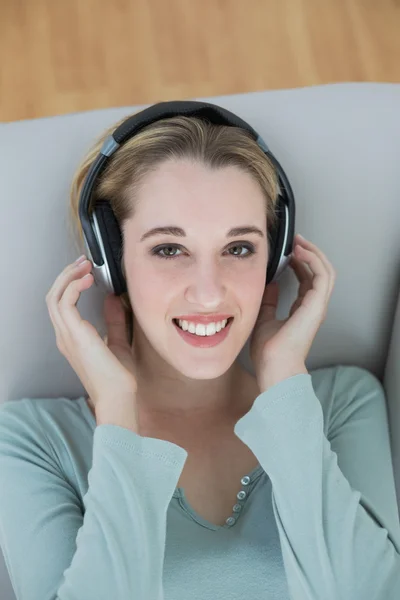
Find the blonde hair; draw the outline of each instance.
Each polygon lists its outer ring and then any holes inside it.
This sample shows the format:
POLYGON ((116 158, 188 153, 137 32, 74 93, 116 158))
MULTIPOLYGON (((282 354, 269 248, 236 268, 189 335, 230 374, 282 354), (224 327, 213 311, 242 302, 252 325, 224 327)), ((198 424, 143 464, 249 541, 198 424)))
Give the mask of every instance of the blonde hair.
MULTIPOLYGON (((97 200, 102 199, 108 200, 122 232, 124 223, 135 214, 135 208, 141 185, 148 174, 155 171, 160 164, 169 159, 193 159, 212 169, 235 166, 252 176, 259 184, 265 198, 265 214, 267 225, 267 232, 278 224, 277 203, 279 188, 279 182, 275 167, 247 130, 237 127, 216 125, 196 117, 177 116, 172 118, 162 119, 148 125, 127 141, 112 155, 98 180, 92 195, 89 213, 91 213, 97 200)), ((79 199, 83 183, 90 167, 98 155, 104 141, 127 117, 125 117, 104 131, 84 157, 73 177, 70 193, 70 223, 74 237, 77 233, 79 251, 86 253, 83 237, 83 232, 79 217, 79 199)), ((133 314, 128 292, 120 296, 129 325, 129 339, 132 339, 132 324, 133 314)), ((268 249, 271 248, 268 234, 268 249)))

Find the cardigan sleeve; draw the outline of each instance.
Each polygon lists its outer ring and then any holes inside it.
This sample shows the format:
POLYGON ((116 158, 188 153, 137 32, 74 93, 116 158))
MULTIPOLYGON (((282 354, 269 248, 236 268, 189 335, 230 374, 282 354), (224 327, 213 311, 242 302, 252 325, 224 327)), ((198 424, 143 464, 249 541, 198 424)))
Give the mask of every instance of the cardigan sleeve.
POLYGON ((310 374, 299 374, 280 382, 257 396, 251 410, 235 424, 234 432, 252 450, 271 479, 273 508, 279 534, 291 600, 400 600, 400 529, 390 446, 385 396, 380 382, 369 371, 356 367, 339 366, 336 370, 332 392, 334 400, 328 437, 324 433, 323 410, 315 392, 310 374))
POLYGON ((98 600, 104 598, 126 600, 164 600, 162 577, 165 545, 167 509, 188 453, 175 444, 154 438, 144 438, 125 428, 108 424, 96 427, 93 440, 92 466, 88 474, 88 489, 82 502, 59 462, 46 435, 45 423, 40 423, 33 403, 14 401, 2 404, 0 412, 0 541, 6 565, 17 600, 98 600))

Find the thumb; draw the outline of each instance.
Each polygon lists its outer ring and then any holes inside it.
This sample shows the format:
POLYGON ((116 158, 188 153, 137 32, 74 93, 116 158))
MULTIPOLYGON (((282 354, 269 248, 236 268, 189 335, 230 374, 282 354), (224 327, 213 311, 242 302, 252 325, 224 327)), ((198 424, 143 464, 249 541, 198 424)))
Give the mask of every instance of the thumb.
POLYGON ((262 299, 261 305, 259 313, 259 320, 263 322, 265 321, 269 321, 276 318, 276 313, 279 297, 279 286, 278 282, 273 282, 266 286, 262 299))
POLYGON ((114 294, 108 294, 105 299, 104 304, 104 316, 107 329, 107 333, 104 340, 108 347, 112 345, 129 348, 129 344, 125 311, 120 298, 114 294))

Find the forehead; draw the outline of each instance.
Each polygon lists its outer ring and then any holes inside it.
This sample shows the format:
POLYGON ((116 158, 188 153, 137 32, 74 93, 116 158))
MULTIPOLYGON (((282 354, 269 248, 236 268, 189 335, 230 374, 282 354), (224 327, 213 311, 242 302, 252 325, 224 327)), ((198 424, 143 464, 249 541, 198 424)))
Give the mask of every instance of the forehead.
POLYGON ((146 176, 138 194, 135 213, 138 218, 145 221, 168 217, 188 217, 201 219, 212 216, 219 219, 225 216, 224 223, 229 214, 251 218, 259 219, 265 209, 265 199, 259 184, 250 174, 235 166, 224 167, 213 170, 202 164, 183 160, 181 161, 169 161, 162 164, 153 172, 146 176))

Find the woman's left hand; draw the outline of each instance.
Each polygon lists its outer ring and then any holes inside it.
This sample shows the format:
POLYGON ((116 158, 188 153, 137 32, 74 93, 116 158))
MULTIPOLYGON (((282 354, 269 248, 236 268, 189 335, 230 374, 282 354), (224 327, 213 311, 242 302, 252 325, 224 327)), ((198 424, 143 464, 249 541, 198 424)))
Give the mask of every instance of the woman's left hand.
POLYGON ((298 372, 305 372, 305 362, 319 327, 325 319, 329 302, 336 277, 336 272, 324 253, 312 243, 296 234, 294 242, 295 246, 289 264, 300 283, 297 297, 290 310, 289 317, 283 320, 277 320, 276 315, 279 293, 279 286, 277 282, 270 283, 265 289, 259 314, 250 339, 250 356, 254 366, 258 383, 265 381, 274 381, 273 374, 268 372, 268 369, 281 369, 289 376, 298 372))

